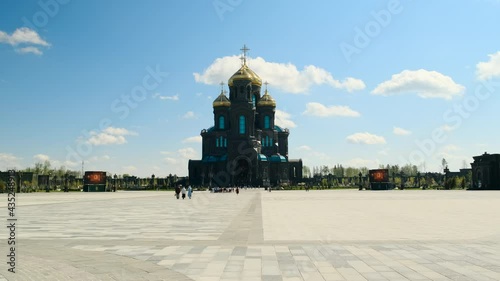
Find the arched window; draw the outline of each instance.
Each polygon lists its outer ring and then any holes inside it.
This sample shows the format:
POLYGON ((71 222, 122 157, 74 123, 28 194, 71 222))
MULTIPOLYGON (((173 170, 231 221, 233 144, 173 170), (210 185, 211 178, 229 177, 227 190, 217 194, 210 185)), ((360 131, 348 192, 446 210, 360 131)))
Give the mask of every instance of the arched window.
POLYGON ((252 99, 253 107, 256 107, 256 96, 254 95, 252 95, 252 99))
POLYGON ((266 115, 265 117, 264 115, 264 129, 269 129, 270 127, 270 117, 266 115))
POLYGON ((225 129, 225 120, 224 116, 220 116, 219 119, 219 129, 225 129))
POLYGON ((216 138, 216 147, 219 147, 219 138, 216 138))
POLYGON ((224 138, 224 147, 227 147, 227 138, 224 138))
POLYGON ((246 130, 245 125, 246 127, 245 120, 246 122, 245 117, 246 116, 241 115, 239 118, 239 133, 241 134, 245 134, 246 130))
POLYGON ((264 144, 265 147, 268 147, 269 145, 269 136, 266 136, 264 144))

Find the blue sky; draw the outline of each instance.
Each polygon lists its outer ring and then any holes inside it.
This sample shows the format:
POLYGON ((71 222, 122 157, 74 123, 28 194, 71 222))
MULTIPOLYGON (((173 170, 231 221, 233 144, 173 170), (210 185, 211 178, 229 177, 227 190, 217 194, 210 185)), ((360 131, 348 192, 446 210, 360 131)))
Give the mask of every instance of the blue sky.
POLYGON ((245 44, 250 48, 248 65, 265 81, 270 82, 268 89, 277 102, 278 123, 290 129, 289 158, 301 158, 307 166, 336 165, 376 168, 380 164, 416 164, 426 171, 439 171, 443 157, 454 171, 471 162, 474 155, 500 152, 500 131, 495 129, 500 113, 500 37, 498 32, 500 1, 487 0, 451 1, 324 1, 304 2, 245 0, 186 1, 98 1, 38 0, 38 1, 0 1, 0 84, 1 108, 0 169, 28 167, 39 161, 50 160, 53 165, 79 170, 84 160, 86 170, 103 170, 118 174, 129 173, 141 176, 177 174, 187 176, 187 160, 201 158, 200 130, 213 124, 212 101, 220 92, 220 80, 225 82, 239 67, 240 48, 245 44))

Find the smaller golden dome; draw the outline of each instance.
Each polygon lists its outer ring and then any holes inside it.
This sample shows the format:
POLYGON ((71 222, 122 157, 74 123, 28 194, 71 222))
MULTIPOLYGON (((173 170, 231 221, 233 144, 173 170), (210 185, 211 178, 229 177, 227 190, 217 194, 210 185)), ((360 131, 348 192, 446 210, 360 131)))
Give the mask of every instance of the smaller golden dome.
POLYGON ((231 103, 229 99, 228 99, 224 93, 225 92, 221 92, 221 93, 213 102, 213 107, 230 107, 231 103))
POLYGON ((244 63, 242 66, 237 72, 232 75, 228 81, 228 86, 233 86, 233 82, 236 80, 249 80, 255 85, 260 86, 262 85, 262 81, 260 77, 244 63))
POLYGON ((269 106, 276 107, 276 102, 268 92, 266 88, 265 93, 258 102, 257 105, 258 106, 269 106))

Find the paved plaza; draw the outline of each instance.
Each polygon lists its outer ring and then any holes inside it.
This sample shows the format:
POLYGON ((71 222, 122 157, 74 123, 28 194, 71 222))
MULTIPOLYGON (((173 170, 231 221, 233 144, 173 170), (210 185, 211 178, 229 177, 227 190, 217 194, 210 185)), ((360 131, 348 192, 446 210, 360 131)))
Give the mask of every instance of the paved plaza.
MULTIPOLYGON (((17 194, 16 263, 16 274, 8 273, 6 261, 8 229, 3 226, 0 234, 4 261, 0 263, 0 280, 194 280, 198 281, 227 280, 278 280, 288 281, 311 280, 378 280, 402 281, 411 280, 500 280, 500 192, 488 191, 368 191, 346 190, 324 191, 277 191, 249 190, 241 190, 239 195, 228 193, 195 192, 193 199, 176 200, 172 192, 61 193, 17 194)), ((7 197, 2 193, 4 211, 0 211, 0 217, 7 226, 7 197)))

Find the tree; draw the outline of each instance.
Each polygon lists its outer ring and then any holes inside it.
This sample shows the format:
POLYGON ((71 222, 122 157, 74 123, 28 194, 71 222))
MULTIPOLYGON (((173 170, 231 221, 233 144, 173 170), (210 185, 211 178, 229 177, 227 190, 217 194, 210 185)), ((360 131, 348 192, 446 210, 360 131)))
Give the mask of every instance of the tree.
POLYGON ((443 170, 447 167, 448 163, 444 157, 441 162, 442 166, 442 170, 443 170))
POLYGON ((45 175, 50 173, 48 172, 52 172, 53 169, 51 169, 51 165, 50 161, 46 160, 46 162, 45 160, 42 166, 42 173, 45 175))
POLYGON ((325 176, 329 174, 329 170, 328 166, 322 166, 321 169, 321 176, 325 176))

